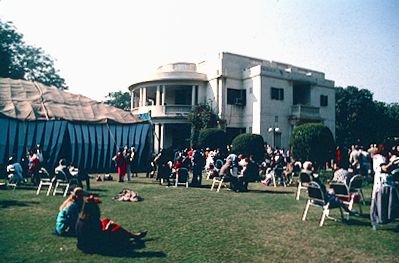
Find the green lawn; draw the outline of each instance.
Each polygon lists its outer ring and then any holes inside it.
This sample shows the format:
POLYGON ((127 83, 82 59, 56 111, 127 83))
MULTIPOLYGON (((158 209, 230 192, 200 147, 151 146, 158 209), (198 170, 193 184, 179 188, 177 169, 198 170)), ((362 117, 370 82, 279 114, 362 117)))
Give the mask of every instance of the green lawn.
MULTIPOLYGON (((141 178, 134 178, 135 183, 99 182, 92 182, 93 193, 99 196, 103 201, 101 205, 102 216, 111 218, 129 230, 149 229, 145 242, 145 247, 137 248, 130 254, 117 256, 85 255, 76 249, 76 239, 56 237, 51 234, 54 228, 58 208, 64 199, 61 195, 46 197, 43 191, 38 197, 33 189, 0 190, 0 262, 187 262, 345 262, 399 262, 399 235, 395 230, 397 223, 379 226, 377 231, 372 231, 369 223, 368 206, 363 208, 367 214, 360 217, 352 217, 349 222, 336 222, 328 220, 322 228, 318 226, 321 210, 312 207, 306 222, 301 221, 306 194, 302 194, 300 202, 294 199, 295 187, 266 187, 258 183, 250 184, 250 192, 242 193, 234 193, 224 188, 218 193, 209 191, 209 182, 202 188, 162 187, 151 179, 141 178), (136 191, 143 197, 143 201, 135 203, 122 203, 112 199, 124 186, 136 191)), ((332 210, 332 216, 339 217, 339 210, 332 210)), ((366 189, 366 197, 370 195, 370 189, 366 189)))

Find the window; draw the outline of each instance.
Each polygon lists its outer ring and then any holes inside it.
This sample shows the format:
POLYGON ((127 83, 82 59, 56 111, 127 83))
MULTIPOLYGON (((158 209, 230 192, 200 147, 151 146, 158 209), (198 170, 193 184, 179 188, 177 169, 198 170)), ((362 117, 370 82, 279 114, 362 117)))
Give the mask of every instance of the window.
POLYGON ((271 91, 271 99, 274 100, 284 100, 284 89, 280 88, 273 88, 272 86, 271 91))
POLYGON ((328 96, 326 95, 320 95, 320 106, 328 106, 328 96))
POLYGON ((231 105, 244 106, 246 105, 246 90, 230 89, 228 87, 227 92, 227 104, 231 105))

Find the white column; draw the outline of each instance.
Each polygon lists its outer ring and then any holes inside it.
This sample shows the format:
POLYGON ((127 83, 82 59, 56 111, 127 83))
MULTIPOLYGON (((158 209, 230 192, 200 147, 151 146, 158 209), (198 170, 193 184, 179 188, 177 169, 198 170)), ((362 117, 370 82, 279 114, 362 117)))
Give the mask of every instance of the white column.
POLYGON ((160 101, 161 97, 160 91, 160 87, 159 84, 156 88, 156 101, 155 105, 159 106, 160 105, 161 105, 160 101))
POLYGON ((165 105, 165 85, 162 85, 162 100, 161 98, 162 104, 160 105, 165 105))
POLYGON ((143 106, 146 106, 147 100, 147 87, 144 87, 143 90, 143 106))
POLYGON ((191 105, 194 106, 195 104, 195 85, 193 85, 192 88, 192 98, 191 105))
POLYGON ((160 151, 160 145, 159 141, 160 137, 159 132, 159 124, 154 124, 154 141, 153 139, 154 145, 154 152, 157 153, 160 151))
POLYGON ((164 140, 165 124, 159 124, 160 126, 160 148, 162 148, 163 150, 164 146, 164 140))
POLYGON ((142 100, 143 102, 143 89, 144 88, 140 87, 139 92, 139 107, 142 107, 143 105, 142 100))
POLYGON ((225 82, 224 78, 222 77, 223 78, 219 78, 218 93, 219 100, 218 105, 218 113, 220 118, 223 118, 224 113, 223 108, 224 110, 224 97, 225 95, 223 91, 224 90, 225 82))
POLYGON ((132 113, 134 106, 134 93, 132 89, 130 92, 130 110, 132 113))

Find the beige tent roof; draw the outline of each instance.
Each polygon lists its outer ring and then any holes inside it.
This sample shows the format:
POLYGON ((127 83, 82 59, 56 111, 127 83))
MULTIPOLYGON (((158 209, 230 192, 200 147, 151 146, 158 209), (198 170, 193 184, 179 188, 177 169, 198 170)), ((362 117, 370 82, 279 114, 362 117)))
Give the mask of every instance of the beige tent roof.
POLYGON ((0 78, 0 115, 16 119, 28 121, 41 120, 61 120, 103 123, 113 122, 120 123, 134 123, 143 121, 130 114, 130 113, 103 103, 95 101, 84 96, 74 94, 55 88, 46 86, 40 83, 22 80, 15 80, 7 78, 0 78))

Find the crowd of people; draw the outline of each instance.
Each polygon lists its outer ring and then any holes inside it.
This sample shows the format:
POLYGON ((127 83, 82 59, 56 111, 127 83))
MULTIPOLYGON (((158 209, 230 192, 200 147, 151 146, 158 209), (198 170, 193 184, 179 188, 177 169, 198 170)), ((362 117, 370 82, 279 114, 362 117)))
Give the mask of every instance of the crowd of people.
POLYGON ((128 146, 123 146, 125 147, 120 147, 117 153, 112 159, 114 161, 116 168, 117 166, 117 171, 119 179, 119 182, 124 182, 125 177, 127 174, 127 180, 130 181, 132 180, 132 175, 138 176, 137 171, 137 165, 136 150, 134 146, 131 146, 129 149, 128 146))
POLYGON ((14 153, 8 160, 7 167, 6 169, 8 174, 8 179, 10 183, 18 184, 26 179, 30 179, 34 185, 38 185, 40 181, 41 174, 48 174, 48 173, 44 166, 44 160, 40 145, 37 146, 29 150, 26 156, 23 156, 19 161, 14 153))
MULTIPOLYGON (((278 184, 286 186, 293 182, 293 178, 301 173, 307 173, 311 176, 311 180, 319 185, 322 192, 331 205, 341 207, 350 214, 358 214, 353 210, 348 208, 348 205, 336 196, 328 184, 341 183, 348 187, 352 177, 359 174, 365 182, 371 182, 377 175, 380 180, 389 181, 390 175, 396 173, 399 177, 399 145, 389 148, 372 144, 367 150, 363 147, 354 145, 349 148, 336 147, 335 158, 326 164, 325 168, 334 170, 333 177, 327 180, 326 186, 319 176, 310 160, 294 160, 289 150, 275 148, 265 143, 263 159, 255 160, 253 155, 245 156, 241 153, 233 152, 231 145, 225 149, 202 149, 195 147, 176 150, 163 149, 151 161, 146 172, 148 176, 155 175, 159 182, 166 181, 168 185, 176 176, 180 169, 184 168, 191 172, 191 186, 201 186, 204 169, 207 178, 219 177, 229 184, 230 189, 236 192, 247 192, 249 183, 259 181, 266 185, 271 185, 271 178, 275 178, 278 184)), ((86 170, 77 168, 73 163, 68 164, 65 159, 61 159, 55 170, 55 176, 60 174, 68 179, 75 178, 80 182, 70 195, 59 208, 54 234, 61 236, 77 236, 77 248, 87 253, 102 253, 128 247, 133 241, 144 237, 147 232, 130 232, 108 218, 101 219, 100 207, 101 200, 84 192, 82 182, 85 181, 87 190, 90 190, 90 179, 86 170)), ((9 174, 8 181, 15 183, 30 178, 33 184, 37 185, 43 173, 48 173, 44 167, 44 159, 39 145, 29 151, 28 155, 18 162, 14 155, 9 159, 7 170, 9 174)), ((124 182, 127 173, 127 181, 131 181, 134 174, 137 176, 136 150, 133 146, 129 148, 125 146, 120 148, 113 158, 119 177, 119 182, 124 182)))

